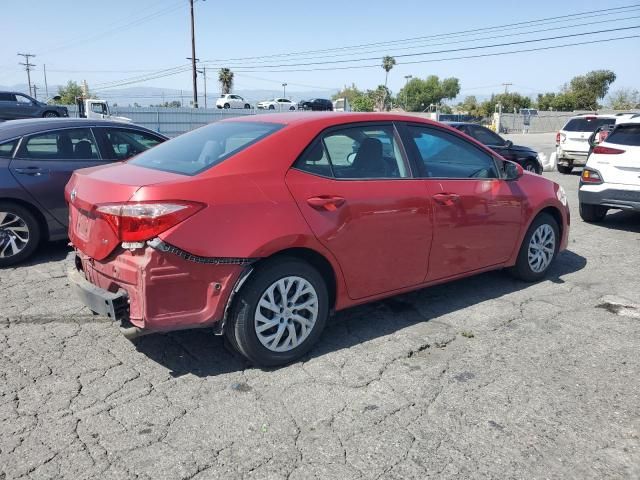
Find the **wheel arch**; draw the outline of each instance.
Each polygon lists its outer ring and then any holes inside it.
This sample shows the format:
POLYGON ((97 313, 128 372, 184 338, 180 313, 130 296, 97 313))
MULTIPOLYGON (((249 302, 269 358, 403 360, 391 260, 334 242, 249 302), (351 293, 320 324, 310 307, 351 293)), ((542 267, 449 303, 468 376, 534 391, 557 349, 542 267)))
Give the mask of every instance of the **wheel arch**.
POLYGON ((27 201, 20 199, 9 197, 0 197, 0 202, 13 203, 18 205, 28 210, 33 214, 36 219, 41 230, 41 241, 48 241, 50 235, 48 222, 43 214, 40 209, 33 204, 27 201))
POLYGON ((529 229, 535 220, 541 213, 546 213, 552 216, 558 225, 559 233, 559 245, 561 245, 564 237, 564 226, 562 213, 557 206, 547 204, 531 215, 528 221, 522 230, 520 236, 519 241, 516 245, 510 259, 506 262, 506 266, 513 266, 517 260, 518 254, 527 233, 529 229))

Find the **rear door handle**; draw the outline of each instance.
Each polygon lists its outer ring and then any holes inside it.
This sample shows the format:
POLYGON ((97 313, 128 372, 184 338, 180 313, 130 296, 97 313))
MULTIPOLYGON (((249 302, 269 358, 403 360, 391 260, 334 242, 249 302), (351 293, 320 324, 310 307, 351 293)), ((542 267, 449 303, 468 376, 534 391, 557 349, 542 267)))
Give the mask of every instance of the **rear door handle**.
POLYGON ((433 198, 435 201, 437 203, 444 206, 452 206, 456 204, 460 199, 459 195, 450 193, 441 193, 433 195, 433 198))
POLYGON ((45 173, 47 172, 39 167, 26 167, 24 168, 14 168, 14 171, 19 174, 21 174, 33 176, 40 176, 45 173))
POLYGON ((319 210, 331 211, 335 211, 346 202, 343 197, 335 196, 316 196, 307 199, 307 203, 313 208, 319 210))

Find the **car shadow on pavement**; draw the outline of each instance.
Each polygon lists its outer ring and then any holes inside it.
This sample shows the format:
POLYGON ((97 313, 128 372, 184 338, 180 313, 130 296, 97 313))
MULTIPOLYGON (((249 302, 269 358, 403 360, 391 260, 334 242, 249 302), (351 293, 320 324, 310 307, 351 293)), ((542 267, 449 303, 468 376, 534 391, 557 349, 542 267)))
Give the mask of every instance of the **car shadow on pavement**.
MULTIPOLYGON (((381 337, 418 323, 427 322, 440 316, 518 291, 529 288, 532 284, 515 280, 505 272, 495 271, 420 290, 338 312, 329 321, 326 329, 317 345, 300 361, 304 361, 381 337)), ((177 377, 187 374, 205 377, 245 370, 251 366, 243 357, 227 348, 222 337, 211 334, 210 330, 187 330, 164 334, 150 335, 134 340, 138 351, 170 370, 172 376, 177 377)), ((566 251, 558 256, 545 281, 564 283, 562 277, 585 268, 587 262, 585 258, 570 251, 566 251)))
POLYGON ((640 233, 640 213, 631 211, 619 211, 607 214, 605 218, 602 222, 592 225, 595 227, 602 227, 617 230, 636 233, 640 233))
POLYGON ((63 260, 64 260, 71 250, 71 248, 68 244, 69 240, 60 240, 53 242, 43 242, 31 258, 24 262, 15 266, 17 267, 30 266, 63 260))

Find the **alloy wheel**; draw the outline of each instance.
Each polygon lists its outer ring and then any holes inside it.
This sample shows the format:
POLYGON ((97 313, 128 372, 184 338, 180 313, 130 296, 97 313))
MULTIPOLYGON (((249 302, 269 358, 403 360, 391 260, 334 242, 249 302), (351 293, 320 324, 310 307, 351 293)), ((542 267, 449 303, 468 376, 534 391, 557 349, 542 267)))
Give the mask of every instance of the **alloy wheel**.
POLYGON ((528 251, 528 260, 529 266, 533 272, 538 273, 542 272, 547 269, 554 257, 556 248, 556 239, 555 233, 552 227, 546 223, 539 226, 534 232, 530 239, 528 251))
POLYGON ((24 250, 29 242, 30 234, 28 226, 24 219, 13 213, 0 211, 0 258, 7 258, 15 256, 24 250))
POLYGON ((318 318, 318 295, 312 284, 304 278, 296 276, 287 276, 274 282, 264 291, 257 305, 254 317, 254 326, 257 337, 261 344, 272 352, 286 352, 292 350, 302 344, 312 332, 318 318))

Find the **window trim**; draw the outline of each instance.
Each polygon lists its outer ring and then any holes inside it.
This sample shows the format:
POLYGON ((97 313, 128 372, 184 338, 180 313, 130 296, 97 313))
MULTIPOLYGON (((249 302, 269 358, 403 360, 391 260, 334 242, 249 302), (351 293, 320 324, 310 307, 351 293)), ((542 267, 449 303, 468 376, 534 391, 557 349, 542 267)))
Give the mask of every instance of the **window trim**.
POLYGON ((70 130, 85 129, 89 130, 98 154, 98 159, 79 159, 81 162, 82 160, 89 161, 106 161, 102 156, 100 145, 95 136, 93 130, 94 126, 76 126, 72 127, 66 127, 50 129, 45 131, 40 131, 27 134, 22 136, 19 143, 14 152, 13 159, 18 159, 28 161, 39 161, 48 162, 69 160, 70 161, 75 159, 38 159, 16 156, 22 147, 22 142, 27 142, 31 137, 50 134, 60 131, 70 130))
POLYGON ((418 179, 414 175, 414 169, 405 148, 403 140, 397 127, 395 121, 375 121, 371 122, 360 122, 346 123, 330 126, 320 131, 295 159, 289 169, 294 169, 301 172, 318 177, 336 181, 345 181, 349 182, 358 181, 377 181, 400 180, 409 180, 418 179), (393 132, 393 137, 399 147, 401 158, 404 163, 408 175, 405 177, 374 177, 352 178, 340 178, 335 176, 332 163, 323 138, 327 135, 335 131, 361 127, 391 127, 393 132), (317 142, 321 142, 325 153, 329 161, 329 165, 332 176, 331 177, 297 167, 296 165, 306 154, 310 150, 314 147, 317 142))
POLYGON ((503 173, 503 169, 498 164, 495 154, 487 147, 474 144, 477 140, 471 142, 455 130, 455 132, 430 124, 426 124, 417 122, 403 121, 398 123, 401 125, 399 129, 403 138, 404 143, 408 145, 409 155, 416 170, 420 176, 414 177, 423 180, 456 180, 479 181, 504 180, 503 173), (486 155, 491 159, 498 177, 492 178, 460 177, 433 177, 427 176, 424 170, 425 166, 421 156, 417 147, 408 133, 408 127, 416 127, 434 131, 446 135, 452 136, 467 144, 470 144, 473 148, 486 155))

